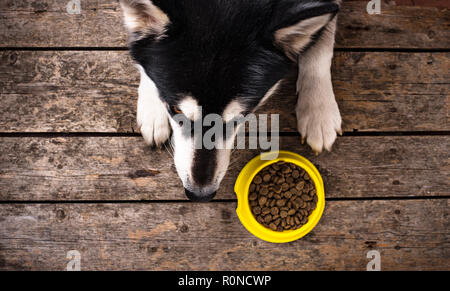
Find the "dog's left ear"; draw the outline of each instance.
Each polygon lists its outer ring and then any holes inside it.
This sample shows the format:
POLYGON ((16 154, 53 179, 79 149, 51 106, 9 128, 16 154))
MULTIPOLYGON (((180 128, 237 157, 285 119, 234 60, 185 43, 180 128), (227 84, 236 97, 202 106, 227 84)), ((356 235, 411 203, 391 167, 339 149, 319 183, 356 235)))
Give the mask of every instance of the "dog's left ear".
POLYGON ((170 21, 168 16, 150 0, 119 0, 123 11, 125 25, 128 29, 131 35, 131 42, 148 36, 152 36, 157 39, 163 36, 170 21))
POLYGON ((309 1, 287 0, 280 0, 276 6, 274 16, 272 20, 272 31, 274 34, 275 44, 283 50, 289 58, 296 62, 300 53, 310 44, 313 39, 335 16, 339 10, 339 4, 335 1, 313 0, 309 1))

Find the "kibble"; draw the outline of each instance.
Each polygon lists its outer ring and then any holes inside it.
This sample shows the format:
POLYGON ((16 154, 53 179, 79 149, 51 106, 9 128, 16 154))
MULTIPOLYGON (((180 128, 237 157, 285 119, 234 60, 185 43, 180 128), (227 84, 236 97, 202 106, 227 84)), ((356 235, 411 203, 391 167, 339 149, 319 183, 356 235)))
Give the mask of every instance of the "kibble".
POLYGON ((279 209, 277 207, 273 207, 271 210, 272 215, 278 215, 279 213, 279 209))
POLYGON ((262 195, 267 195, 269 192, 268 188, 262 188, 259 193, 262 195))
POLYGON ((308 218, 316 208, 318 199, 313 181, 304 170, 292 163, 278 162, 265 168, 254 177, 249 189, 249 203, 253 214, 257 221, 264 226, 274 231, 294 230, 300 228, 308 222, 308 218))
POLYGON ((261 184, 262 180, 262 178, 261 177, 257 175, 256 177, 255 175, 255 179, 254 177, 253 183, 257 185, 260 184, 261 184))
POLYGON ((249 200, 252 201, 256 200, 257 198, 257 194, 255 193, 251 193, 249 196, 249 200))

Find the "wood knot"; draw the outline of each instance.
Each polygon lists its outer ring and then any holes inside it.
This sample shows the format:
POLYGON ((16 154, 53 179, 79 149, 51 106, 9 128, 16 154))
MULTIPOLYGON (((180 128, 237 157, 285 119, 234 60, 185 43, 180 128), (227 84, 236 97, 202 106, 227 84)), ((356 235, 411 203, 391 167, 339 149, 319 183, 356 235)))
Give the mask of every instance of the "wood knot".
POLYGON ((377 242, 375 241, 366 241, 365 244, 367 247, 367 248, 372 249, 376 247, 377 246, 377 242))
POLYGON ((189 227, 187 225, 183 224, 180 228, 180 232, 183 233, 187 233, 189 231, 189 227))
POLYGON ((229 220, 231 217, 231 213, 227 210, 223 209, 221 212, 221 216, 223 220, 229 220))
POLYGON ((66 216, 66 215, 63 209, 57 209, 56 212, 56 218, 59 220, 63 220, 66 216))
POLYGON ((436 32, 435 32, 431 30, 427 32, 427 34, 430 39, 432 39, 436 36, 436 32))
POLYGON ((18 53, 14 52, 12 52, 9 54, 8 61, 10 65, 14 65, 17 61, 18 57, 18 53))

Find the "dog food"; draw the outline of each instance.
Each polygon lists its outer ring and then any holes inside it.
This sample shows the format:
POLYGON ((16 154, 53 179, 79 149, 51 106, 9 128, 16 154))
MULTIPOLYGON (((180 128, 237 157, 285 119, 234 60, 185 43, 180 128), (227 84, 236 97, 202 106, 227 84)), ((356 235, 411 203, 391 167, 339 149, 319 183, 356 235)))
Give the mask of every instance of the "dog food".
POLYGON ((294 230, 299 228, 308 222, 308 218, 315 209, 318 200, 314 183, 306 171, 294 164, 281 161, 266 167, 255 176, 250 186, 249 193, 249 202, 252 213, 258 222, 264 226, 275 231, 294 230))

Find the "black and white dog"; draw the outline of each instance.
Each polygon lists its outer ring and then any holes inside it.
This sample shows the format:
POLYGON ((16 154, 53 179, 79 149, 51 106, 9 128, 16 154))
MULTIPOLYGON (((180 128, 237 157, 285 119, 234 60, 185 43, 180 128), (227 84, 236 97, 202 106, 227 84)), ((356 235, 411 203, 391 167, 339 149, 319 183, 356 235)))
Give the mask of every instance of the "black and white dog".
MULTIPOLYGON (((227 149, 195 149, 192 134, 185 134, 172 116, 180 114, 193 121, 202 114, 198 112, 201 105, 203 115, 213 113, 221 115, 225 122, 241 114, 251 113, 276 91, 277 87, 293 64, 298 65, 298 79, 297 86, 298 102, 296 108, 299 132, 316 153, 330 149, 341 130, 341 117, 333 92, 330 69, 332 60, 336 25, 336 17, 341 0, 121 0, 125 23, 130 33, 130 53, 138 65, 141 75, 137 115, 137 123, 147 144, 159 146, 164 143, 173 135, 174 157, 176 168, 185 188, 187 196, 193 201, 207 201, 212 199, 228 168, 231 150, 227 149)), ((234 143, 234 136, 225 137, 227 143, 234 143)))

